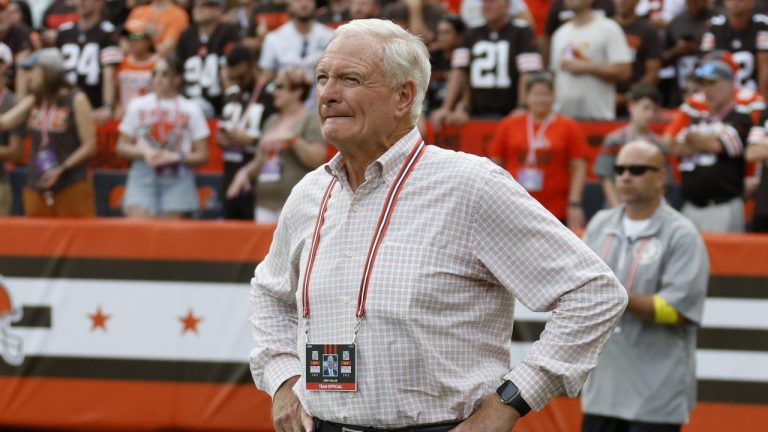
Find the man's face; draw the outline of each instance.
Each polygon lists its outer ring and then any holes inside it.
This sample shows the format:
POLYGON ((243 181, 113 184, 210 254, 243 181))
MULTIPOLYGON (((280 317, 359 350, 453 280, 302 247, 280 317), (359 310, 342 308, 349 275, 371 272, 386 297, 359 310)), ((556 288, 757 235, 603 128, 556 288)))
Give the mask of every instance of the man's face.
POLYGON ((613 0, 616 8, 616 14, 621 17, 628 17, 633 15, 638 2, 638 0, 613 0))
POLYGON ((335 366, 335 362, 334 357, 328 357, 327 361, 327 365, 329 369, 334 369, 336 365, 335 366))
POLYGON ((214 2, 203 0, 198 0, 194 5, 192 13, 193 22, 200 25, 210 24, 219 20, 223 12, 221 8, 214 2))
POLYGON ((399 102, 399 92, 391 88, 380 69, 383 52, 380 42, 367 38, 336 38, 327 48, 318 64, 317 71, 317 100, 322 132, 326 140, 340 148, 350 148, 364 144, 372 144, 384 142, 388 139, 392 127, 403 114, 399 102))
POLYGON ((615 176, 616 187, 620 198, 627 204, 634 204, 648 202, 657 199, 663 194, 664 178, 664 174, 663 165, 651 155, 647 152, 645 148, 629 146, 622 149, 619 153, 616 160, 616 165, 624 166, 641 165, 652 166, 659 169, 655 171, 650 169, 639 175, 634 175, 627 170, 620 175, 615 176))
POLYGON ((95 14, 100 14, 101 9, 102 5, 102 0, 79 0, 77 9, 80 15, 85 16, 91 16, 95 14))
POLYGON ((531 113, 549 113, 552 109, 554 101, 554 95, 552 90, 548 84, 543 82, 537 82, 532 85, 527 95, 527 100, 531 113))
POLYGON ((706 9, 708 7, 709 1, 707 0, 686 0, 686 7, 689 13, 696 16, 706 9))
POLYGON ((291 16, 301 21, 309 21, 314 17, 316 6, 315 0, 290 0, 288 4, 288 11, 291 16))
POLYGON ((713 107, 718 108, 722 108, 729 102, 732 97, 733 90, 732 89, 732 83, 727 80, 717 80, 713 81, 707 80, 698 80, 698 87, 703 93, 708 104, 713 107))
POLYGON ((229 81, 237 85, 242 89, 250 88, 253 81, 252 65, 246 62, 243 62, 238 64, 227 66, 226 71, 227 77, 229 81))
POLYGON ((453 26, 446 21, 440 21, 438 24, 436 34, 436 46, 440 49, 453 50, 461 41, 461 35, 457 33, 453 26))
POLYGON ((752 11, 754 7, 754 0, 724 0, 724 5, 727 15, 731 17, 742 17, 746 15, 751 15, 752 11))
POLYGON ((629 102, 628 109, 633 123, 642 127, 647 128, 655 117, 657 108, 656 104, 650 98, 644 98, 634 102, 629 102))
POLYGON ((509 4, 507 0, 482 0, 482 17, 488 22, 497 22, 502 21, 507 18, 509 8, 509 4))

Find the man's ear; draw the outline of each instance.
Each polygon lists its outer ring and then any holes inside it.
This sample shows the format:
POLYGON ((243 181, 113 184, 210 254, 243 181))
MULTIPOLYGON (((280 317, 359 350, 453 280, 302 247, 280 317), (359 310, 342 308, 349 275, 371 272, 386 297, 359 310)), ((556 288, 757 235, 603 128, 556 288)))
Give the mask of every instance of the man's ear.
POLYGON ((411 111, 416 95, 416 86, 413 80, 408 80, 398 87, 397 92, 398 101, 395 113, 396 117, 410 116, 411 111))

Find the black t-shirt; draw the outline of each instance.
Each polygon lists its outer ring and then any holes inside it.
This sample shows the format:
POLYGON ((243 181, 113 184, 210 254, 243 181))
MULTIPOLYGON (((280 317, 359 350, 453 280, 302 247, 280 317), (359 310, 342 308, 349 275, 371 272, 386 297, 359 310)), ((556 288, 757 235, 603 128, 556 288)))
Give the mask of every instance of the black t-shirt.
MULTIPOLYGON (((706 11, 699 16, 694 16, 686 11, 671 20, 666 29, 664 42, 665 50, 669 50, 676 46, 678 40, 690 41, 700 45, 702 37, 709 25, 709 21, 712 16, 712 11, 706 11)), ((672 94, 664 94, 664 99, 669 102, 666 106, 673 107, 679 106, 682 103, 685 85, 685 78, 693 71, 696 62, 698 58, 694 53, 677 59, 672 66, 674 74, 669 78, 675 81, 673 84, 665 87, 665 91, 672 94)))
POLYGON ((662 49, 661 42, 656 28, 644 18, 639 18, 627 26, 622 26, 633 57, 632 72, 629 80, 624 81, 617 84, 617 91, 621 93, 628 91, 631 85, 639 81, 645 73, 645 62, 649 60, 661 60, 662 49))
POLYGON ((425 114, 429 114, 431 110, 438 108, 442 105, 446 91, 447 80, 451 67, 450 57, 446 55, 443 50, 435 50, 430 52, 431 74, 425 98, 425 114))
POLYGON ((471 93, 471 116, 504 116, 517 107, 517 88, 520 74, 542 68, 542 61, 535 45, 533 32, 525 21, 513 20, 497 31, 492 30, 486 25, 468 30, 463 38, 462 44, 454 52, 451 66, 466 69, 471 93))
POLYGON ((754 15, 746 28, 737 31, 731 27, 725 15, 718 15, 711 19, 709 31, 702 36, 701 51, 706 52, 718 49, 730 51, 734 60, 739 66, 736 76, 737 86, 753 90, 757 89, 757 63, 756 59, 758 52, 768 51, 768 15, 754 15))
POLYGON ((718 154, 704 153, 698 153, 681 158, 679 165, 681 176, 682 195, 685 200, 698 205, 706 205, 709 200, 716 199, 722 200, 742 196, 744 188, 745 162, 742 149, 747 141, 748 134, 753 124, 750 107, 734 104, 728 113, 719 121, 707 112, 699 111, 692 111, 688 112, 691 119, 688 130, 696 131, 708 124, 722 124, 719 135, 724 151, 718 154))
POLYGON ((115 66, 121 63, 123 58, 122 53, 117 44, 117 36, 114 25, 107 21, 103 21, 84 31, 79 28, 76 23, 67 23, 59 27, 56 45, 61 51, 64 58, 64 67, 67 72, 67 79, 71 84, 79 86, 88 97, 93 107, 97 108, 103 106, 102 81, 103 77, 102 68, 108 66, 115 66))
MULTIPOLYGON (((553 0, 546 18, 545 27, 545 31, 550 37, 563 24, 572 18, 574 15, 573 11, 566 9, 564 5, 564 0, 553 0)), ((602 11, 606 17, 612 18, 615 13, 615 8, 613 0, 594 0, 592 8, 596 11, 602 11)))
POLYGON ((226 55, 240 38, 239 29, 236 25, 226 24, 220 24, 206 41, 202 39, 197 26, 193 25, 185 30, 180 36, 176 51, 178 58, 184 63, 183 92, 187 98, 203 98, 211 104, 217 115, 221 113, 223 102, 222 96, 223 92, 219 70, 226 63, 226 55))
MULTIPOLYGON (((768 161, 762 161, 762 171, 761 180, 755 193, 755 205, 754 214, 757 216, 768 217, 768 161)), ((764 130, 768 130, 768 108, 762 112, 758 126, 764 130)))

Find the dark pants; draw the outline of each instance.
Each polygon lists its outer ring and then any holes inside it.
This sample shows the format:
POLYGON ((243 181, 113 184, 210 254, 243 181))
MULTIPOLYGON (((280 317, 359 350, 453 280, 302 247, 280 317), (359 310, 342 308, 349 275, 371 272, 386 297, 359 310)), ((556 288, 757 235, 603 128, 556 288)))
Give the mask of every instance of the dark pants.
POLYGON ((759 233, 768 233, 768 216, 756 215, 753 218, 751 231, 759 233))
POLYGON ((616 418, 585 414, 582 425, 582 432, 680 432, 681 428, 680 424, 658 423, 653 423, 630 421, 616 418))
POLYGON ((245 220, 254 221, 255 196, 253 189, 243 193, 233 199, 226 199, 226 190, 232 182, 238 170, 243 166, 250 162, 252 155, 246 152, 244 161, 239 163, 224 161, 224 169, 221 195, 222 205, 222 215, 224 219, 245 220))

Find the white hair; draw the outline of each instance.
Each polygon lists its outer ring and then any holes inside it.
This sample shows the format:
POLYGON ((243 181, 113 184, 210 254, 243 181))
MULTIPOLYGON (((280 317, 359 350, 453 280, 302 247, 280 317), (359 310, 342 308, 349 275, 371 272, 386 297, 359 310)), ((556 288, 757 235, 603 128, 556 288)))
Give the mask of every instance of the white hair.
POLYGON ((421 38, 411 33, 389 20, 373 19, 361 19, 352 21, 335 29, 335 38, 348 37, 352 38, 369 37, 380 41, 383 49, 383 57, 381 67, 381 71, 392 88, 398 87, 410 79, 415 83, 416 92, 411 109, 411 121, 414 125, 422 111, 425 96, 431 73, 428 50, 421 38))

